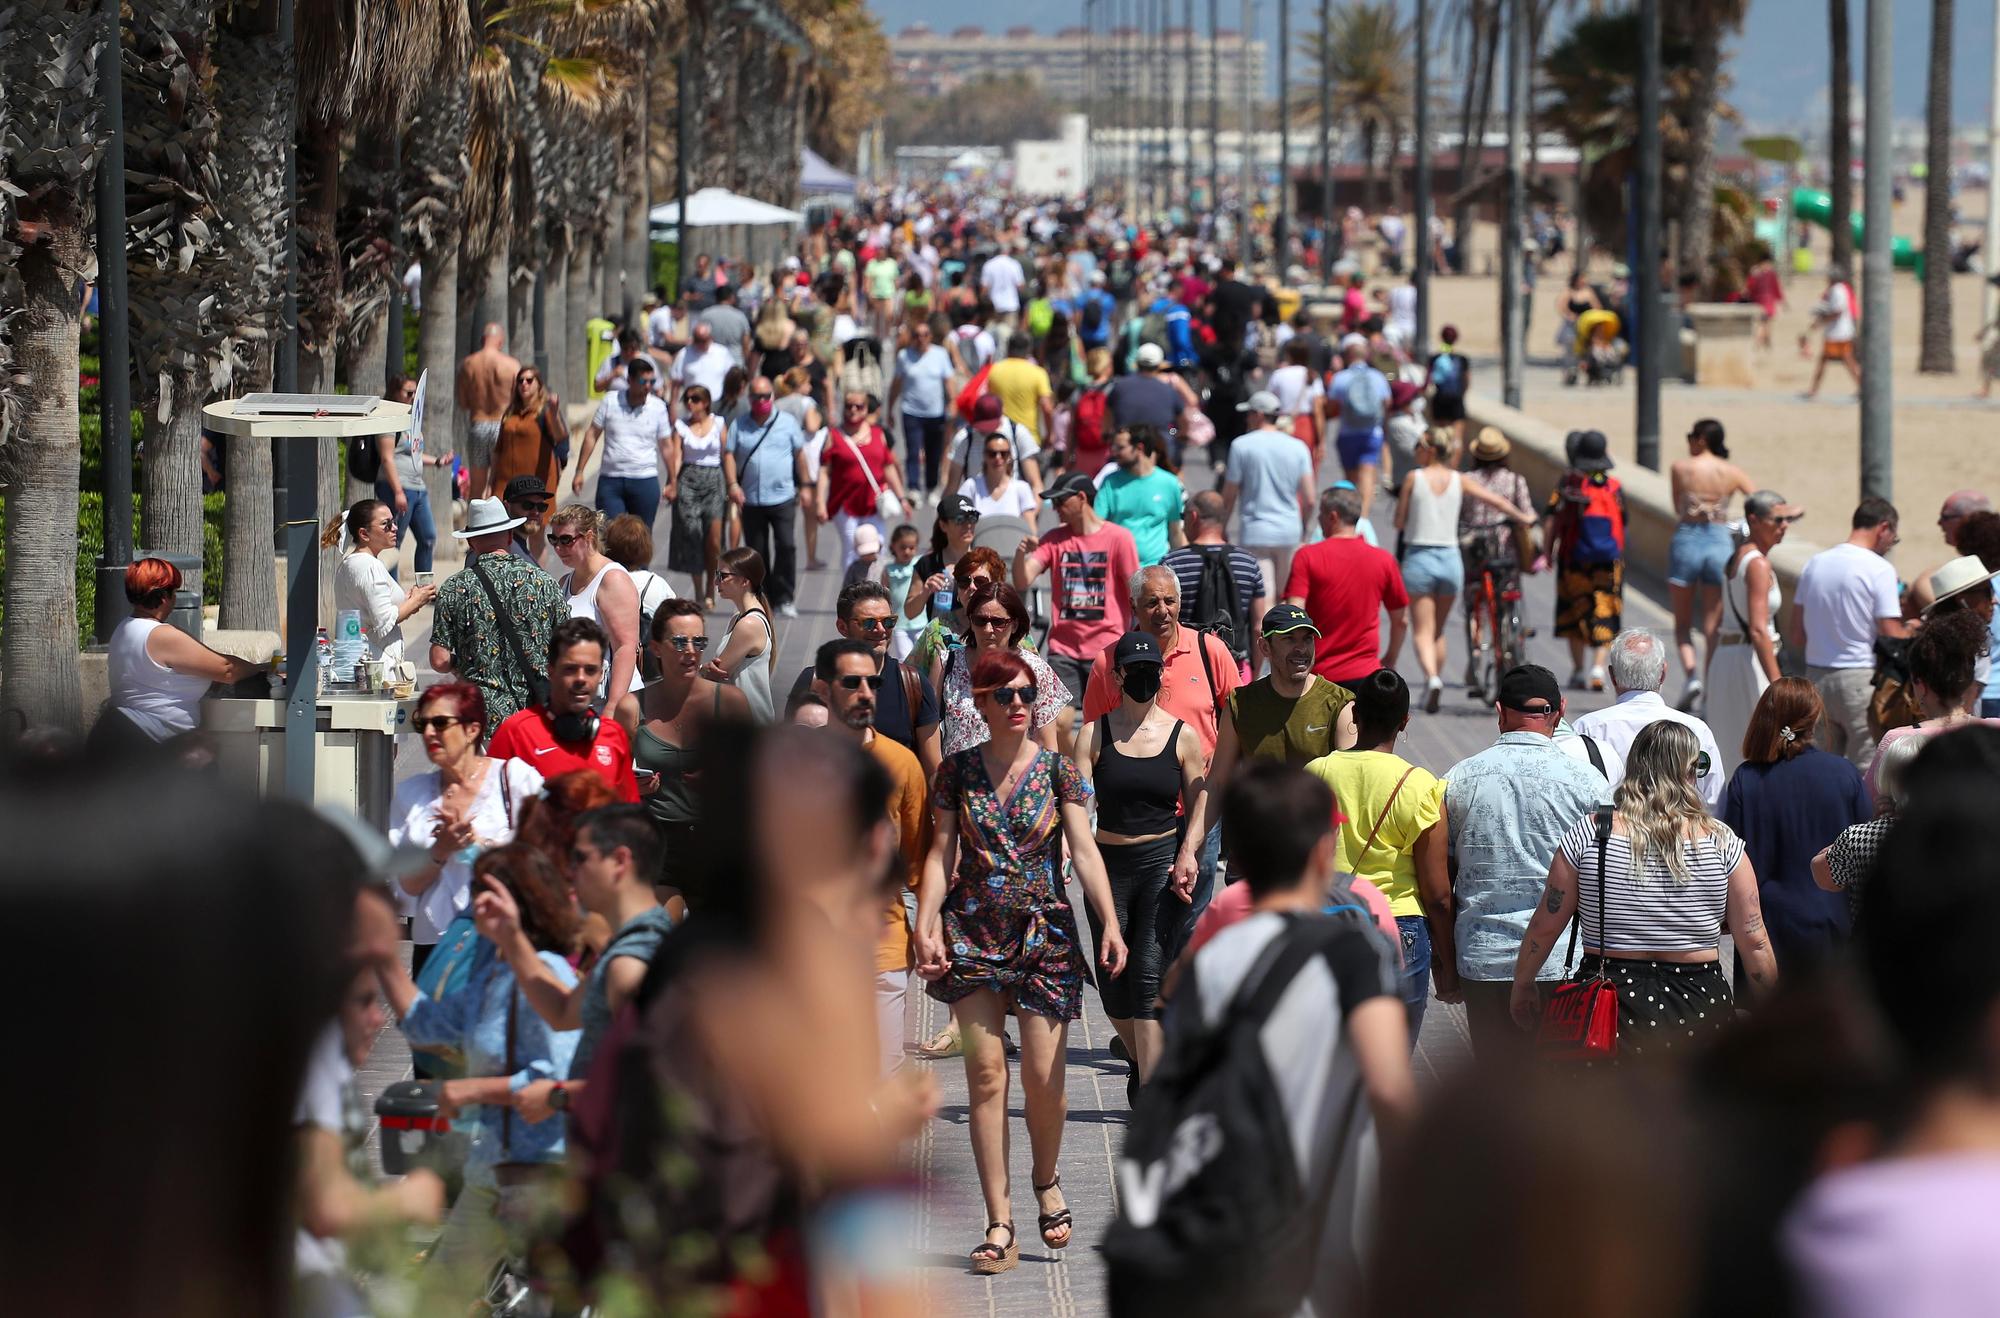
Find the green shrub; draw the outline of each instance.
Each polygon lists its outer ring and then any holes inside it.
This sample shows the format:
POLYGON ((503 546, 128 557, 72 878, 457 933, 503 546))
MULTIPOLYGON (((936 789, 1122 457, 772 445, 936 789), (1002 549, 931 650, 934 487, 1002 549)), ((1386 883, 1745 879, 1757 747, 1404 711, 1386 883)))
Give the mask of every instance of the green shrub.
MULTIPOLYGON (((100 490, 82 490, 79 495, 77 553, 75 568, 79 638, 87 645, 94 632, 97 561, 104 547, 103 499, 100 490)), ((203 496, 203 595, 205 604, 219 604, 223 555, 223 511, 227 495, 219 492, 203 496)), ((142 495, 135 493, 133 500, 133 534, 135 548, 143 548, 138 539, 142 495)), ((6 501, 0 498, 0 576, 5 572, 4 540, 6 501)), ((0 626, 4 626, 4 613, 0 611, 0 626)))

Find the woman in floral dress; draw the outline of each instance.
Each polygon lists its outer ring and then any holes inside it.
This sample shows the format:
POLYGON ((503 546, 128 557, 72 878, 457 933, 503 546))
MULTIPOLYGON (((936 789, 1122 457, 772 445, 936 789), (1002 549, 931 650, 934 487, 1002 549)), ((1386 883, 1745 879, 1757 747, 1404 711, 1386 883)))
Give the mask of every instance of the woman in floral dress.
POLYGON ((947 756, 937 771, 933 796, 935 835, 923 875, 916 929, 918 970, 934 999, 950 1004, 961 1031, 970 1098, 969 1124, 989 1223, 984 1241, 970 1252, 974 1272, 998 1273, 1018 1263, 1007 1155, 1009 1076, 1001 1029, 1011 1006, 1020 1020, 1022 1081, 1032 1155, 1031 1174, 1043 1243, 1056 1251, 1069 1245, 1072 1227, 1056 1170, 1065 1118, 1064 1064, 1067 1024, 1080 1014, 1085 957, 1060 875, 1059 837, 1067 840, 1076 876, 1104 928, 1098 958, 1108 976, 1122 974, 1127 953, 1087 813, 1091 790, 1071 762, 1037 743, 1029 733, 1038 680, 1025 655, 1007 648, 981 653, 968 677, 990 735, 983 743, 947 756))

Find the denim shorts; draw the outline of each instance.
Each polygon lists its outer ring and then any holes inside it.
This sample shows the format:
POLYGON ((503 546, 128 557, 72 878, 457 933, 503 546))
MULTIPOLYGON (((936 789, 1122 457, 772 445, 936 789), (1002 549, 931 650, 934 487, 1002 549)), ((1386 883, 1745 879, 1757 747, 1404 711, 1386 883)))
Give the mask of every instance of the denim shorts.
POLYGON ((1720 585, 1735 550, 1735 538, 1728 526, 1720 523, 1684 523, 1676 527, 1670 543, 1669 584, 1677 586, 1689 586, 1697 584, 1720 585))
POLYGON ((1426 546, 1407 547, 1401 567, 1405 588, 1410 595, 1457 595, 1463 587, 1463 562, 1460 550, 1455 546, 1426 546))
POLYGON ((1383 445, 1383 430, 1379 427, 1368 431, 1336 432, 1336 444, 1339 460, 1344 469, 1353 469, 1365 465, 1380 465, 1383 445))

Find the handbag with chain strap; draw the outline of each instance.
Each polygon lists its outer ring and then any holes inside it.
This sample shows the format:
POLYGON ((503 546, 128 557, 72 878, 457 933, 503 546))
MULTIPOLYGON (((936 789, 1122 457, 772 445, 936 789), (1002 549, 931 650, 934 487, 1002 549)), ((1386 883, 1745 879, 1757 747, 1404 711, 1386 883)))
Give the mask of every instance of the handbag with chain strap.
MULTIPOLYGON (((1544 1060, 1570 1062, 1608 1060, 1616 1056, 1619 1003, 1617 989, 1604 972, 1606 958, 1600 949, 1596 971, 1586 977, 1570 978, 1580 932, 1581 894, 1573 917, 1565 960, 1565 979, 1552 994, 1537 1031, 1536 1054, 1544 1060)), ((1612 827, 1612 811, 1606 806, 1595 811, 1600 943, 1605 941, 1606 858, 1612 827)))

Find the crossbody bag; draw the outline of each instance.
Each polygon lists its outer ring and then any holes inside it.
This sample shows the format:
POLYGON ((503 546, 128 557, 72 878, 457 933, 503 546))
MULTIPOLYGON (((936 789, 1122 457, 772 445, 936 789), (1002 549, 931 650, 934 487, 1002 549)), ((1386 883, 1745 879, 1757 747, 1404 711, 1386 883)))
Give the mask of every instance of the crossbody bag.
POLYGON ((530 664, 510 615, 502 605, 490 580, 486 575, 479 560, 475 557, 471 569, 493 607, 500 632, 525 680, 524 684, 528 697, 524 709, 548 704, 550 687, 545 673, 537 670, 530 664))
MULTIPOLYGON (((1605 972, 1607 959, 1600 947, 1596 971, 1589 975, 1571 978, 1580 934, 1582 898, 1580 893, 1565 956, 1564 980, 1552 994, 1537 1031, 1536 1052, 1542 1060, 1572 1062, 1609 1060, 1617 1055, 1619 1001, 1617 989, 1605 972)), ((1601 943, 1605 941, 1606 859, 1612 828, 1612 810, 1602 806, 1594 813, 1598 884, 1598 912, 1601 943)))
POLYGON ((874 495, 876 515, 886 524, 892 524, 902 517, 903 503, 892 492, 885 489, 872 472, 865 457, 851 435, 845 432, 836 431, 853 454, 874 495))

